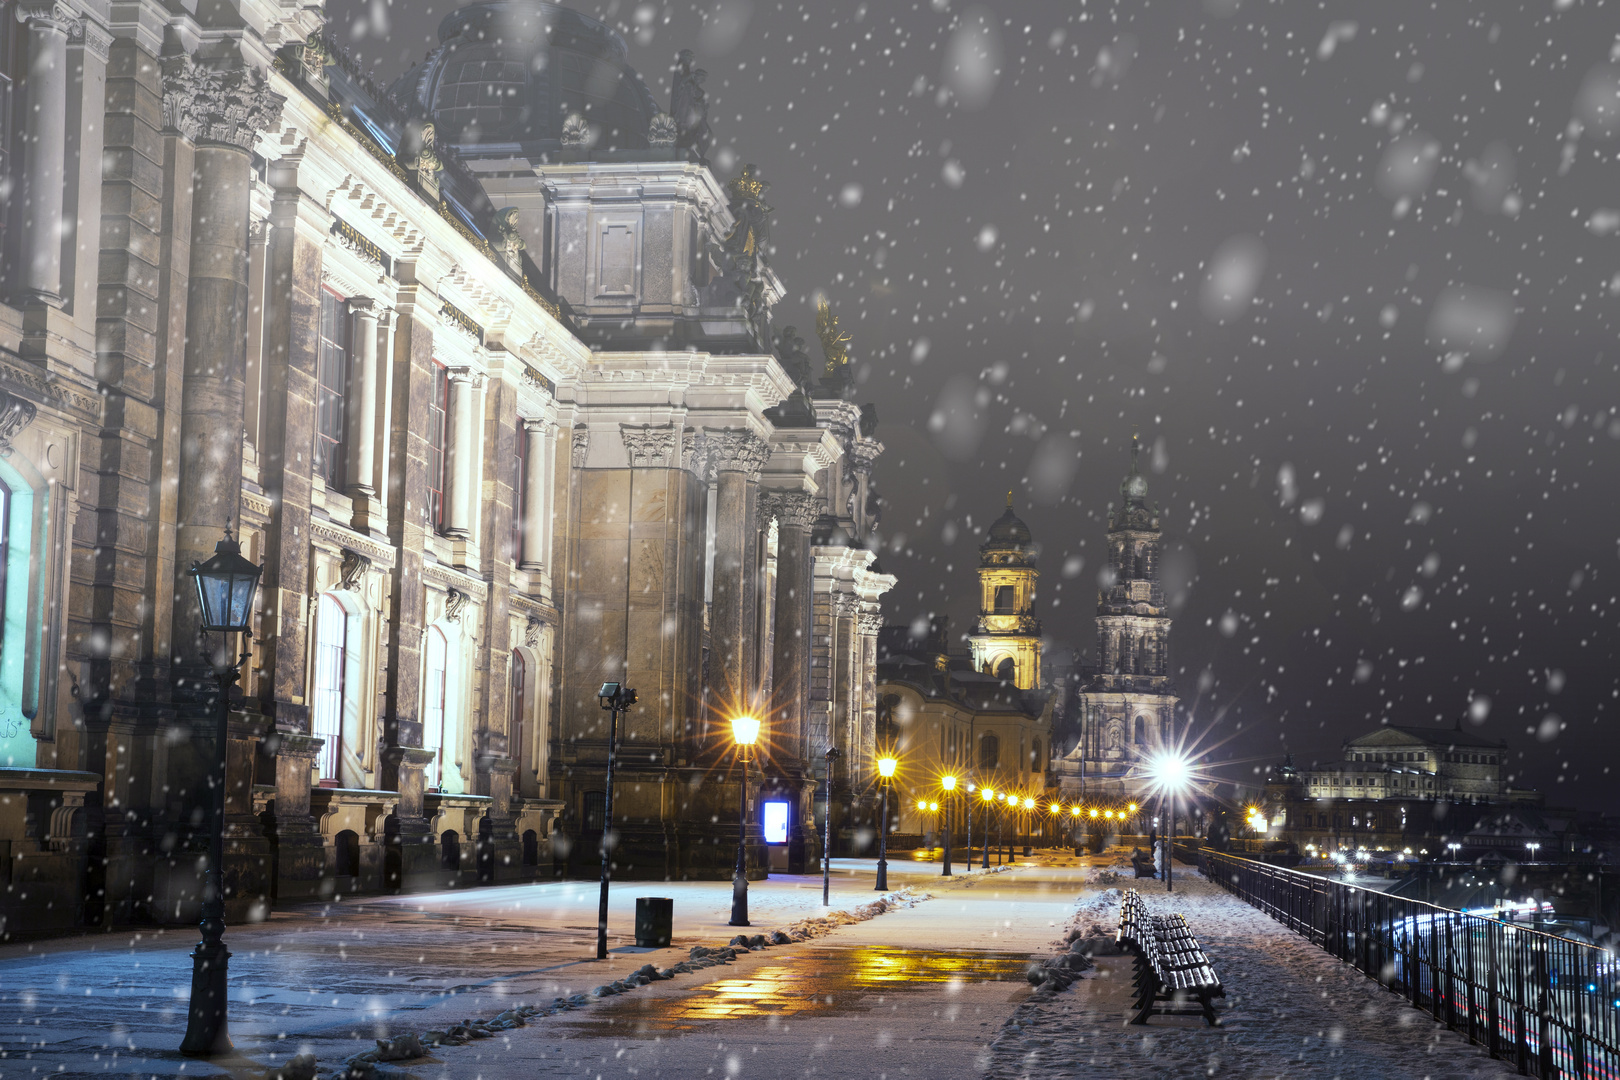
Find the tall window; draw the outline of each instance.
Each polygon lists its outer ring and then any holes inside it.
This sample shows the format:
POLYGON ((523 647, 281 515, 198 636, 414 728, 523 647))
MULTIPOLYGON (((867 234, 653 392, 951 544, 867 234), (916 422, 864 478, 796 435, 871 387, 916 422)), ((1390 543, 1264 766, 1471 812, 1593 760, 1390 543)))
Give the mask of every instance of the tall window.
POLYGON ((344 435, 346 424, 346 393, 349 373, 346 319, 346 306, 343 299, 329 290, 321 291, 317 367, 317 428, 314 452, 316 474, 324 478, 328 487, 339 490, 343 482, 344 435))
POLYGON ((520 764, 524 763, 526 744, 526 665, 521 652, 513 649, 512 656, 511 697, 509 730, 510 738, 508 749, 509 756, 520 764))
POLYGON ((521 562, 524 523, 527 507, 527 488, 525 483, 527 463, 527 435, 520 417, 516 430, 516 450, 514 457, 511 543, 512 547, 511 558, 513 563, 521 562))
POLYGON ((1034 773, 1043 773, 1045 770, 1042 758, 1042 742, 1038 739, 1033 740, 1030 755, 1031 759, 1030 764, 1030 771, 1034 773))
POLYGON ((440 529, 444 526, 444 503, 445 473, 447 465, 447 420, 449 401, 448 369, 434 360, 428 419, 428 484, 427 507, 431 528, 440 529))
POLYGON ((979 741, 979 768, 981 772, 990 772, 997 768, 999 763, 999 738, 992 734, 984 734, 979 741))
POLYGON ((1015 587, 1011 585, 996 586, 994 601, 994 612, 1000 614, 1016 613, 1015 587))
POLYGON ((347 612, 331 594, 323 594, 319 602, 316 630, 314 695, 312 724, 314 737, 325 740, 318 757, 319 775, 322 780, 340 779, 341 745, 345 693, 347 612))
POLYGON ((438 627, 430 627, 426 636, 426 643, 423 724, 423 748, 434 752, 434 758, 424 771, 424 785, 429 788, 441 788, 444 780, 444 769, 446 721, 447 639, 438 627))

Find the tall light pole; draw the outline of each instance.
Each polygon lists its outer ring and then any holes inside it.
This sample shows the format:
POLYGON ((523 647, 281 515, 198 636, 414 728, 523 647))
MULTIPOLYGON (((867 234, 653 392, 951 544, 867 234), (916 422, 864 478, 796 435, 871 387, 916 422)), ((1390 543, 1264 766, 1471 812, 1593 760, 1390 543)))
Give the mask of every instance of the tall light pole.
POLYGON ((1033 827, 1035 801, 1033 797, 1026 796, 1023 803, 1025 839, 1023 844, 1025 857, 1030 857, 1032 848, 1031 841, 1031 835, 1033 827))
POLYGON ((953 775, 948 774, 940 778, 945 793, 944 822, 944 842, 942 876, 952 876, 951 847, 951 832, 952 828, 951 813, 951 797, 956 786, 957 778, 953 775))
POLYGON ((841 754, 836 746, 829 746, 824 753, 825 769, 824 841, 823 860, 823 907, 830 905, 830 862, 831 856, 830 847, 831 825, 831 786, 834 764, 841 754))
POLYGON ((262 569, 243 557, 227 523, 224 538, 216 544, 216 553, 203 563, 191 566, 201 612, 201 633, 221 632, 221 649, 213 660, 217 686, 216 763, 218 778, 212 791, 209 850, 200 925, 201 938, 192 953, 193 970, 187 1029, 180 1051, 188 1056, 203 1057, 229 1052, 233 1047, 229 1036, 227 993, 229 951, 224 942, 225 916, 223 873, 230 687, 239 679, 239 666, 249 655, 245 647, 234 663, 230 660, 230 634, 249 635, 253 597, 262 569))
POLYGON ((1535 862, 1536 853, 1541 845, 1539 842, 1526 842, 1526 846, 1530 853, 1530 861, 1535 862))
POLYGON ((739 832, 734 873, 731 919, 729 925, 745 927, 751 925, 748 918, 748 891, 746 837, 748 814, 749 755, 758 738, 761 724, 759 719, 747 715, 734 718, 732 722, 734 740, 742 767, 742 779, 739 814, 739 832))
POLYGON ((980 791, 981 799, 986 805, 985 838, 981 865, 984 870, 988 870, 990 865, 989 860, 990 851, 989 834, 989 816, 994 808, 995 791, 989 787, 982 787, 980 791))
POLYGON ((596 960, 607 959, 607 928, 611 867, 610 856, 617 727, 618 716, 637 702, 637 691, 616 682, 603 683, 599 691, 599 705, 610 713, 610 719, 603 827, 599 849, 601 861, 596 960))
POLYGON ((888 787, 896 771, 897 761, 893 756, 885 756, 878 759, 877 763, 879 774, 880 804, 879 856, 875 889, 882 892, 887 890, 886 836, 888 827, 887 806, 887 797, 888 787))
POLYGON ((967 870, 970 874, 973 867, 972 816, 974 786, 970 781, 966 786, 964 793, 964 802, 966 818, 966 864, 967 870))
POLYGON ((1151 768, 1151 775, 1169 801, 1169 812, 1166 823, 1165 878, 1167 892, 1173 892, 1173 853, 1175 830, 1176 795, 1181 787, 1187 783, 1191 775, 1190 763, 1178 754, 1167 752, 1157 757, 1151 768))

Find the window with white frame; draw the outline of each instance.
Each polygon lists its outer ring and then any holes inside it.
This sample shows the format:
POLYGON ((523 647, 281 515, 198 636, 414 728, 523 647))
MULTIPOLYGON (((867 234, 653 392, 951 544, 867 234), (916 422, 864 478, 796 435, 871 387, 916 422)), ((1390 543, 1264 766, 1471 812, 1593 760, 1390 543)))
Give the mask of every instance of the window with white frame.
POLYGON ((324 781, 340 779, 342 734, 347 660, 347 632, 348 614, 335 597, 325 594, 320 598, 316 625, 315 666, 312 725, 314 737, 325 740, 318 756, 319 778, 324 781))
POLYGON ((443 761, 445 754, 448 644, 444 634, 438 627, 429 627, 426 637, 423 723, 423 748, 434 753, 434 758, 424 769, 424 786, 429 789, 441 789, 444 779, 443 761))

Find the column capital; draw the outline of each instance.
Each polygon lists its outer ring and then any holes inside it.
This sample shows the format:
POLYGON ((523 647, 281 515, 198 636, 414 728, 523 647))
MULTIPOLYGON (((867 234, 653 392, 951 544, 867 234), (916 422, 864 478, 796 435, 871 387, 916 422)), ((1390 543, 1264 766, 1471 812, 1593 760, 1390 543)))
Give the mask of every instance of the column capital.
POLYGON ((819 512, 821 501, 820 496, 809 492, 794 490, 771 490, 761 491, 760 502, 761 509, 777 519, 780 528, 807 531, 811 528, 819 512))
POLYGON ((352 313, 376 319, 384 309, 380 302, 371 297, 363 295, 354 295, 348 297, 345 302, 352 313))
POLYGON ((851 443, 847 452, 849 456, 851 466, 855 471, 867 473, 871 471, 877 457, 881 455, 885 449, 882 443, 870 440, 862 440, 851 443))
POLYGON ((632 467, 667 467, 676 446, 677 430, 673 425, 654 426, 650 425, 639 426, 620 424, 620 432, 632 467))
POLYGON ((165 125, 195 143, 218 143, 250 151, 260 132, 277 126, 286 99, 270 90, 265 74, 250 66, 210 69, 188 54, 181 54, 164 61, 163 102, 165 125))
POLYGON ((710 445, 704 431, 688 428, 683 433, 681 455, 681 469, 691 472, 701 480, 708 480, 709 456, 710 445))
POLYGON ((550 436, 556 429, 555 421, 543 417, 537 418, 519 416, 519 423, 526 432, 537 433, 543 436, 550 436))
POLYGON ((573 428, 571 444, 571 459, 573 468, 579 469, 584 467, 588 458, 590 435, 589 428, 581 426, 573 428))
POLYGON ((834 617, 839 618, 852 617, 858 613, 859 599, 853 595, 845 593, 835 593, 831 595, 829 603, 834 617))
POLYGON ((864 635, 876 635, 881 629, 883 625, 883 617, 881 612, 861 612, 858 617, 859 632, 864 635))
POLYGON ((744 429, 705 429, 709 452, 709 464, 714 472, 744 472, 752 482, 758 479, 769 456, 769 445, 762 437, 744 429))
POLYGON ((82 16, 70 5, 59 0, 21 0, 15 6, 15 16, 18 22, 35 28, 56 30, 69 37, 81 36, 84 31, 82 16))
POLYGON ((80 29, 70 33, 70 41, 77 42, 104 64, 109 60, 113 36, 87 19, 80 20, 80 29))
POLYGON ((486 379, 485 374, 467 366, 447 368, 446 374, 450 382, 464 384, 475 390, 482 388, 486 379))

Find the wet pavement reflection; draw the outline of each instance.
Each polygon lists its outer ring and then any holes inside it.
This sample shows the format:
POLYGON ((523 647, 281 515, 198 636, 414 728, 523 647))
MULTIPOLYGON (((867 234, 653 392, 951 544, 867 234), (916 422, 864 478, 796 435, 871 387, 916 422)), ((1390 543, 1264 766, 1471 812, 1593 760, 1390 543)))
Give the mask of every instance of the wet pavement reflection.
POLYGON ((1029 990, 1023 974, 1030 957, 1020 953, 978 952, 952 953, 881 946, 816 948, 761 965, 745 977, 719 979, 680 996, 634 995, 603 1002, 569 1027, 581 1036, 620 1036, 656 1038, 730 1020, 765 1017, 770 1028, 791 1016, 827 1016, 881 1010, 890 997, 920 990, 950 991, 968 984, 1007 983, 1010 990, 1029 990))

